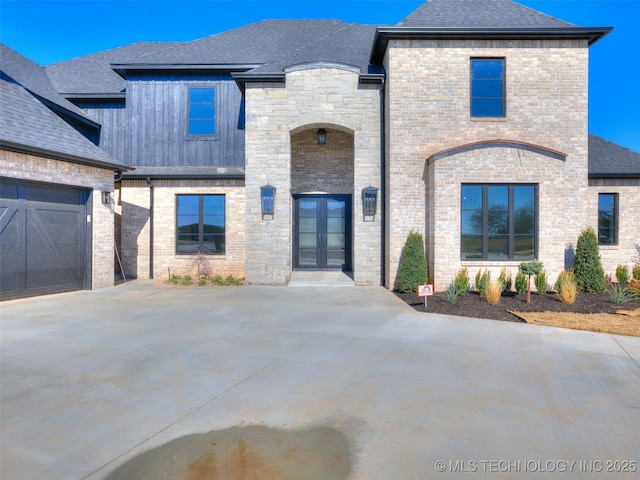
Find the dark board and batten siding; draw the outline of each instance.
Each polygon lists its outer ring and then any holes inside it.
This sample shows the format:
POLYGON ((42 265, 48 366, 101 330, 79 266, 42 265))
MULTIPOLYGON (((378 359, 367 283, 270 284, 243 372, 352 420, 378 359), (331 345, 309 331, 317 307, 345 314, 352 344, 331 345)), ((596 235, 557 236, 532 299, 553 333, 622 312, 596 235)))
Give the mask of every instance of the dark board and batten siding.
POLYGON ((231 76, 173 75, 162 76, 147 74, 131 75, 127 82, 127 123, 130 130, 128 152, 125 160, 129 165, 148 166, 244 166, 244 140, 243 101, 241 91, 231 76), (212 137, 197 137, 188 135, 187 129, 188 115, 188 87, 210 87, 216 89, 216 135, 212 137))
POLYGON ((73 102, 85 111, 102 126, 100 131, 99 146, 114 158, 126 164, 128 159, 127 152, 128 139, 127 116, 125 99, 103 100, 91 100, 77 99, 73 102))

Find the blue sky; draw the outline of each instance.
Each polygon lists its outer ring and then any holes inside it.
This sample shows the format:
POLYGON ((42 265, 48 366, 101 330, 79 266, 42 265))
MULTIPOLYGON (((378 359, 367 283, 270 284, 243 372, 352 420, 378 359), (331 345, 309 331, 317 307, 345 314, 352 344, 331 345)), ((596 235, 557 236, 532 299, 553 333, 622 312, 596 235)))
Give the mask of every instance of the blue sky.
MULTIPOLYGON (((304 0, 290 1, 268 0, 184 0, 180 1, 146 0, 109 1, 99 0, 0 0, 0 41, 39 64, 44 65, 140 41, 189 41, 267 18, 287 19, 294 18, 335 18, 349 22, 369 24, 395 24, 422 4, 424 0, 304 0)), ((590 132, 640 152, 640 0, 519 0, 522 4, 580 26, 613 26, 616 30, 590 48, 590 132)))

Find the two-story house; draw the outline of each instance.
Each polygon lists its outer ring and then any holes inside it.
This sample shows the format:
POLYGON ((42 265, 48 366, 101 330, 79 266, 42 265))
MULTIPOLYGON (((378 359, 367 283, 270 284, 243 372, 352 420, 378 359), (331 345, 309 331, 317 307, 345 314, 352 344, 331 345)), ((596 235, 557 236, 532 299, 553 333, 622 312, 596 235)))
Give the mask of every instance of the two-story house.
POLYGON ((248 284, 287 284, 295 270, 348 270, 356 284, 395 286, 405 239, 412 229, 425 235, 430 277, 438 289, 446 288, 460 267, 516 270, 521 261, 536 258, 544 262, 552 279, 572 262, 572 249, 582 229, 591 225, 600 232, 602 258, 607 272, 638 257, 640 234, 640 155, 588 134, 588 47, 606 35, 612 28, 576 26, 507 0, 429 0, 397 25, 381 27, 343 23, 337 20, 268 20, 190 42, 140 43, 51 65, 45 69, 57 91, 101 125, 99 147, 131 168, 116 177, 114 200, 116 243, 127 276, 165 278, 171 273, 245 276, 248 284))

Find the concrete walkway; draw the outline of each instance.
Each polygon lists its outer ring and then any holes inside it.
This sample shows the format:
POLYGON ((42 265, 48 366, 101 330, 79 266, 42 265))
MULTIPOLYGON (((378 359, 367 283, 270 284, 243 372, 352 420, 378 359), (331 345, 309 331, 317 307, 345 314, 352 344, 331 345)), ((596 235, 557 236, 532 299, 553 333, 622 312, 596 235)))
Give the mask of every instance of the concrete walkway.
POLYGON ((110 289, 12 301, 1 303, 1 480, 50 479, 322 479, 400 480, 468 477, 483 478, 638 478, 640 466, 640 339, 519 324, 416 313, 384 289, 371 287, 324 288, 314 287, 174 287, 152 282, 137 281, 110 289))

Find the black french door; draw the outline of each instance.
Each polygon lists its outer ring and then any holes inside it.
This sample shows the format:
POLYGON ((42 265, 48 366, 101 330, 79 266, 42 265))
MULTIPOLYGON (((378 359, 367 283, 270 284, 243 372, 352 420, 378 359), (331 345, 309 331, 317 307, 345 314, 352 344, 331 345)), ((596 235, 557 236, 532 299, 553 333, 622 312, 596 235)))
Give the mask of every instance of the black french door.
POLYGON ((347 195, 307 195, 294 197, 294 232, 293 265, 295 269, 338 270, 351 270, 351 197, 347 195))

